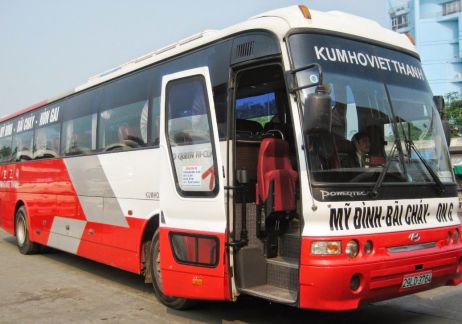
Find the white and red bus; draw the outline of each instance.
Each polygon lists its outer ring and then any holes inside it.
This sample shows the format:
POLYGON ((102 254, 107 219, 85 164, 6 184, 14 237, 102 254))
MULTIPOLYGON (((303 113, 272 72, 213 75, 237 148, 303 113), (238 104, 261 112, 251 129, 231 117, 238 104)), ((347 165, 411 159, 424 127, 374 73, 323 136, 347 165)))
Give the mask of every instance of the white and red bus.
POLYGON ((260 14, 240 24, 218 31, 207 31, 148 54, 92 78, 69 93, 17 112, 0 120, 0 226, 16 237, 21 254, 37 253, 45 245, 142 275, 163 303, 173 308, 186 308, 192 300, 235 300, 243 293, 302 308, 344 310, 357 308, 361 303, 391 298, 443 285, 456 285, 461 282, 462 262, 461 224, 457 216, 458 197, 442 124, 414 46, 409 38, 386 29, 372 21, 336 11, 323 13, 296 6, 260 14), (360 137, 367 150, 355 153, 360 137))

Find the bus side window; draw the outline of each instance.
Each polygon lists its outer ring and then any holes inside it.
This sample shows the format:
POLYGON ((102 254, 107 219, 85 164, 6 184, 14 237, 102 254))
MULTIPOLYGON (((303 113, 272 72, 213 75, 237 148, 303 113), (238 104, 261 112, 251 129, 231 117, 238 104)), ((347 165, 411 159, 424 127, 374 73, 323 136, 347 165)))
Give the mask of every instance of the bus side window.
POLYGON ((97 120, 97 111, 101 98, 101 88, 96 88, 79 94, 66 100, 62 103, 63 117, 62 115, 63 123, 61 141, 61 151, 64 156, 68 156, 88 154, 96 150, 97 120))
POLYGON ((12 136, 8 136, 0 139, 0 162, 5 162, 9 161, 11 156, 12 142, 12 136))
POLYGON ((106 152, 120 150, 130 150, 146 146, 148 142, 149 106, 149 95, 151 74, 147 69, 129 76, 114 81, 102 87, 102 98, 99 105, 98 124, 98 149, 106 152))
POLYGON ((160 96, 157 96, 152 99, 152 112, 151 116, 152 116, 151 120, 152 130, 152 144, 155 145, 159 145, 159 140, 160 120, 160 96))
POLYGON ((13 160, 18 161, 31 160, 33 156, 32 152, 33 150, 33 130, 28 131, 17 134, 14 135, 12 148, 13 154, 13 160))
POLYGON ((43 127, 36 130, 35 134, 34 147, 34 159, 50 158, 59 157, 60 127, 59 123, 47 127, 43 127))
POLYGON ((219 138, 222 139, 226 138, 227 134, 227 84, 221 84, 213 88, 213 92, 215 111, 217 122, 219 138))
POLYGON ((120 149, 124 150, 142 147, 146 145, 147 139, 147 123, 148 118, 144 118, 141 116, 147 116, 148 100, 144 100, 126 105, 102 111, 99 116, 99 148, 105 151, 120 150, 120 149))
POLYGON ((63 153, 68 156, 72 155, 76 155, 87 154, 96 148, 92 143, 95 135, 94 129, 96 129, 96 114, 91 115, 84 116, 71 120, 67 121, 63 123, 63 153))
POLYGON ((172 82, 168 87, 169 92, 168 95, 168 135, 171 146, 182 145, 197 144, 210 142, 210 133, 207 109, 205 88, 200 78, 190 78, 183 82, 179 81, 172 82))
POLYGON ((215 155, 212 143, 210 118, 210 109, 207 96, 205 80, 203 76, 196 75, 185 78, 169 81, 166 86, 166 130, 167 142, 174 167, 174 174, 180 195, 193 196, 214 196, 217 190, 215 174, 217 168, 215 159, 215 155))

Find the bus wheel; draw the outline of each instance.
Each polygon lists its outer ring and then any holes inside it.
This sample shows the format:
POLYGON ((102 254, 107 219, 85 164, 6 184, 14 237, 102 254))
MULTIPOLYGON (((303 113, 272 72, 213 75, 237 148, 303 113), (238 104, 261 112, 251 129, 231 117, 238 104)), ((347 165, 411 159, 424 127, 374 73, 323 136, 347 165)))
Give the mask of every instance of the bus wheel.
POLYGON ((153 237, 151 245, 151 250, 152 256, 151 260, 152 264, 152 279, 153 289, 155 294, 159 300, 165 305, 171 308, 175 309, 182 310, 190 308, 195 304, 193 300, 182 298, 173 297, 163 294, 162 289, 162 279, 160 263, 160 258, 161 254, 159 238, 159 230, 156 230, 153 237))
POLYGON ((26 211, 24 205, 18 209, 16 214, 15 221, 15 225, 17 244, 19 250, 21 254, 25 254, 25 255, 37 253, 40 247, 37 243, 30 241, 29 232, 27 222, 26 211))

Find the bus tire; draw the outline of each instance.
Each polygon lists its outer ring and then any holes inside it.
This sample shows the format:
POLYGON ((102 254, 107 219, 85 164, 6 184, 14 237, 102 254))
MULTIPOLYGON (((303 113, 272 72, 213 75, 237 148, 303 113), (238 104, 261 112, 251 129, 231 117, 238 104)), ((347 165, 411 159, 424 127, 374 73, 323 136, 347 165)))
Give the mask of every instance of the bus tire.
POLYGON ((153 289, 156 296, 160 302, 169 307, 175 309, 179 310, 183 310, 188 309, 195 305, 195 301, 189 299, 177 297, 168 296, 162 293, 162 281, 160 263, 160 255, 161 251, 160 247, 159 230, 158 228, 154 233, 151 245, 151 258, 152 280, 153 289))
POLYGON ((34 254, 38 252, 40 248, 40 245, 31 241, 29 234, 29 229, 27 221, 27 213, 25 207, 21 206, 16 212, 15 221, 15 228, 17 244, 20 253, 25 255, 34 254))

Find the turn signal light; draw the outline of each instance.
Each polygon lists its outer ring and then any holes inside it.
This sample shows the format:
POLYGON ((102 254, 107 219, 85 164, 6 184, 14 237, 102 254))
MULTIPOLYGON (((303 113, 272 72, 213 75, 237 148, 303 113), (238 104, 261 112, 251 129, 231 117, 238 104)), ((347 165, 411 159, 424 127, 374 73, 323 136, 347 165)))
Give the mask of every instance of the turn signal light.
POLYGON ((405 33, 406 36, 413 45, 416 46, 415 40, 414 39, 411 34, 407 33, 405 33))
POLYGON ((341 254, 341 242, 339 241, 313 241, 311 245, 311 254, 316 255, 336 255, 341 254))
POLYGON ((198 286, 202 286, 203 284, 203 279, 195 276, 195 277, 192 278, 192 285, 198 286))

